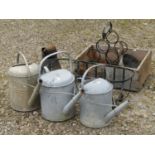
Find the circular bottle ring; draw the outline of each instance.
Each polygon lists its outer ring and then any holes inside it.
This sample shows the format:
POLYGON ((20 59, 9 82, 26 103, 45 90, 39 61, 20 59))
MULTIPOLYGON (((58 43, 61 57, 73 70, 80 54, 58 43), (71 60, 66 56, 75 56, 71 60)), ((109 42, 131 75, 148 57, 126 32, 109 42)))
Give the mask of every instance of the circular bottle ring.
POLYGON ((96 44, 96 48, 97 50, 100 54, 104 54, 109 50, 110 46, 108 42, 103 39, 99 39, 96 44), (104 50, 101 46, 101 44, 106 44, 102 47, 106 48, 104 50))
POLYGON ((128 48, 127 42, 126 44, 124 41, 119 41, 113 46, 116 48, 117 48, 119 55, 123 55, 127 52, 128 48))
POLYGON ((114 48, 116 48, 118 52, 119 55, 122 55, 124 50, 123 45, 119 40, 114 46, 114 48))
POLYGON ((117 32, 113 30, 110 31, 112 32, 107 33, 106 37, 105 38, 108 43, 112 44, 116 44, 119 40, 119 36, 117 32), (115 36, 115 39, 114 40, 110 40, 109 37, 113 36, 111 35, 115 36))
POLYGON ((128 50, 128 46, 126 42, 122 41, 120 41, 120 45, 121 43, 123 47, 123 52, 122 50, 123 53, 121 54, 125 54, 128 50))

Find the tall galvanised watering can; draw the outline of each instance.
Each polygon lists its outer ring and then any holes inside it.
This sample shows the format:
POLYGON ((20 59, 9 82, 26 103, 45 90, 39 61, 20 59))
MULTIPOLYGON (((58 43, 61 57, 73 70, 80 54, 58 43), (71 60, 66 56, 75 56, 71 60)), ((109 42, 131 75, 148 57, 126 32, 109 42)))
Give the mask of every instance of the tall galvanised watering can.
POLYGON ((40 66, 34 63, 30 64, 29 65, 23 53, 19 52, 17 56, 17 64, 9 68, 8 74, 9 82, 9 90, 11 107, 15 110, 19 111, 23 111, 23 112, 27 111, 31 111, 36 109, 39 108, 40 104, 39 95, 36 95, 36 97, 29 105, 29 99, 31 96, 35 86, 36 86, 37 82, 39 67, 40 66), (19 62, 20 55, 22 57, 25 63, 24 64, 20 63, 19 62))
POLYGON ((80 90, 65 107, 63 111, 63 113, 67 115, 70 110, 75 103, 80 99, 80 122, 84 125, 88 127, 95 128, 100 128, 106 126, 109 121, 124 108, 128 105, 128 102, 126 101, 121 104, 114 109, 112 108, 113 106, 112 97, 113 85, 109 82, 106 80, 102 78, 97 78, 92 80, 88 82, 86 79, 87 76, 89 71, 95 67, 103 66, 104 67, 106 65, 100 64, 99 65, 95 65, 87 69, 83 75, 81 82, 81 86, 80 90))
POLYGON ((72 61, 68 53, 59 51, 59 52, 54 53, 47 56, 41 61, 39 69, 39 79, 38 88, 40 88, 41 107, 41 109, 42 117, 50 121, 64 121, 74 116, 75 110, 74 106, 72 106, 68 114, 69 115, 64 115, 63 112, 63 110, 66 105, 72 98, 74 94, 75 82, 75 78, 71 71, 72 71, 72 61), (67 69, 58 69, 49 71, 47 67, 42 65, 47 63, 44 62, 50 57, 59 54, 65 54, 68 58, 69 64, 69 68, 67 69), (43 69, 45 69, 45 72, 42 72, 43 69))

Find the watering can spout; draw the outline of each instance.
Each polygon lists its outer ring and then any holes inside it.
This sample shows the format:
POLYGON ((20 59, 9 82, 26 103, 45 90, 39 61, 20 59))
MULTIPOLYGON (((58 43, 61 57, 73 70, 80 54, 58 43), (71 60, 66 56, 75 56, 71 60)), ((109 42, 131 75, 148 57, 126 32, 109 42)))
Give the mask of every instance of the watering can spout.
POLYGON ((119 113, 125 108, 128 106, 129 102, 127 101, 125 101, 122 103, 117 107, 106 115, 104 119, 105 120, 105 124, 106 123, 109 121, 115 116, 119 113))
POLYGON ((29 100, 28 101, 28 105, 31 105, 32 106, 34 102, 34 100, 38 97, 39 91, 39 90, 41 86, 42 81, 40 79, 39 81, 35 87, 33 91, 29 100))
POLYGON ((63 110, 63 114, 67 115, 71 109, 72 109, 74 105, 79 99, 82 95, 82 91, 79 91, 69 102, 64 108, 63 110))
MULTIPOLYGON (((39 94, 39 90, 41 86, 42 81, 40 78, 39 80, 33 91, 29 100, 28 101, 28 105, 31 105, 31 107, 38 96, 39 94)), ((50 72, 50 70, 46 67, 48 66, 44 66, 44 69, 46 73, 50 72)))

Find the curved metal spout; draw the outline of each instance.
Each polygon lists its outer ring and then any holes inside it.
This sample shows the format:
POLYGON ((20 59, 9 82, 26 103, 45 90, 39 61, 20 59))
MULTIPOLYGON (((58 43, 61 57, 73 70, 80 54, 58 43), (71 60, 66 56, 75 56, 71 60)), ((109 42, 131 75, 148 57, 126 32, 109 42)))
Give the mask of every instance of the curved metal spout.
POLYGON ((66 116, 69 112, 71 108, 72 110, 72 108, 74 105, 79 99, 82 95, 83 94, 82 91, 79 91, 70 101, 70 102, 64 107, 63 112, 66 116))
MULTIPOLYGON (((39 80, 33 91, 29 100, 28 101, 28 105, 31 105, 32 106, 34 102, 34 100, 38 97, 40 88, 41 86, 42 81, 40 78, 39 80)), ((46 73, 50 72, 50 71, 47 66, 44 66, 44 69, 46 73)))
POLYGON ((40 79, 39 81, 35 87, 33 91, 29 100, 28 101, 28 105, 31 105, 32 106, 34 102, 34 100, 38 97, 39 91, 39 90, 41 86, 42 81, 40 79))
POLYGON ((128 101, 124 101, 124 102, 120 104, 120 105, 110 112, 104 117, 105 123, 105 124, 109 121, 115 116, 119 113, 125 108, 128 106, 129 102, 128 101))

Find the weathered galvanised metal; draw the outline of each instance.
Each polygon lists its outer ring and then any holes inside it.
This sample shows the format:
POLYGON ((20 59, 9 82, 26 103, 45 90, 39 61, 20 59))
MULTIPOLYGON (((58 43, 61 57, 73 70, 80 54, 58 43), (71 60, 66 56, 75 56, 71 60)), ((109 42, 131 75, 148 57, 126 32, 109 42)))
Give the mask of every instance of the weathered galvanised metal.
POLYGON ((38 73, 39 66, 36 64, 35 63, 29 64, 28 63, 23 53, 19 52, 17 56, 17 64, 9 68, 8 74, 9 82, 9 90, 11 107, 15 110, 20 111, 31 111, 36 109, 39 108, 40 104, 39 100, 39 96, 36 97, 31 104, 28 104, 29 99, 32 93, 34 88, 37 83, 38 73), (22 57, 25 63, 26 64, 19 63, 19 60, 20 56, 22 57))
POLYGON ((41 109, 42 117, 50 121, 64 121, 73 117, 75 113, 75 109, 74 106, 71 108, 68 114, 69 115, 64 115, 63 112, 63 110, 66 104, 71 100, 74 95, 75 82, 75 78, 73 74, 71 72, 72 61, 69 55, 65 52, 57 52, 47 56, 41 61, 39 70, 40 76, 39 74, 40 89, 41 105, 41 109), (42 65, 47 63, 44 62, 49 59, 47 58, 58 54, 65 54, 68 58, 70 66, 70 68, 66 69, 58 69, 50 71, 48 71, 47 67, 42 65), (45 68, 46 72, 44 73, 42 72, 42 68, 45 68))
POLYGON ((100 128, 105 126, 109 121, 111 119, 128 105, 128 102, 126 101, 115 107, 115 109, 112 108, 113 106, 112 96, 113 86, 111 83, 104 79, 103 78, 89 79, 88 72, 94 68, 94 67, 98 67, 101 66, 105 67, 105 65, 101 64, 97 64, 99 65, 95 65, 87 69, 83 75, 81 82, 81 88, 79 92, 73 98, 65 107, 63 111, 63 113, 67 115, 67 114, 77 101, 80 99, 80 122, 84 125, 88 127, 95 128, 100 128), (87 81, 86 79, 87 77, 87 81))

